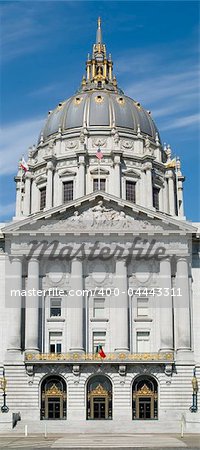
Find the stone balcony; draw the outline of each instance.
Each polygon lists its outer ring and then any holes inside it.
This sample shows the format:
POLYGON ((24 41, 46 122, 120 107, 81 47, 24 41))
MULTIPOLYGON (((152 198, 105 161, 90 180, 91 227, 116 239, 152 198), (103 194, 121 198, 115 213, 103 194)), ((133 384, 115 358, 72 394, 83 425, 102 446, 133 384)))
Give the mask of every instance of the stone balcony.
POLYGON ((143 353, 107 353, 105 358, 101 357, 99 354, 87 353, 72 353, 63 353, 59 354, 53 353, 25 353, 25 363, 28 364, 28 363, 33 364, 44 362, 45 363, 51 362, 60 363, 84 363, 121 363, 149 363, 172 364, 174 361, 174 352, 143 353))

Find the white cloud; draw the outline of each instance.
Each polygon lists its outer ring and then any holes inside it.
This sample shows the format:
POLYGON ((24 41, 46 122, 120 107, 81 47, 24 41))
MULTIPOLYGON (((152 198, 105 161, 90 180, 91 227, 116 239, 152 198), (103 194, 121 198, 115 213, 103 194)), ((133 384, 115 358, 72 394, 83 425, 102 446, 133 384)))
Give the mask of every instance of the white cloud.
POLYGON ((196 114, 195 114, 179 118, 173 119, 167 124, 165 124, 162 128, 162 130, 165 130, 179 128, 187 127, 187 128, 197 124, 200 124, 200 114, 198 113, 196 114))
POLYGON ((33 119, 17 123, 12 123, 7 126, 1 129, 1 135, 0 158, 0 169, 2 175, 16 173, 18 166, 18 162, 22 155, 27 153, 28 148, 34 144, 37 140, 44 121, 38 117, 33 119))

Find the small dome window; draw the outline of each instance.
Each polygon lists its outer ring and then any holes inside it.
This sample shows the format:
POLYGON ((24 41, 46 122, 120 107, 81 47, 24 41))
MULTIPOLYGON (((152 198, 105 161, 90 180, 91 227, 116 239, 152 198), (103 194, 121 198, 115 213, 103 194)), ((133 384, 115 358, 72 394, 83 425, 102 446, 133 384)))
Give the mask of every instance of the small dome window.
POLYGON ((77 97, 74 99, 74 103, 77 105, 78 105, 82 102, 83 98, 81 97, 77 97))
POLYGON ((98 95, 95 97, 95 101, 98 103, 102 103, 104 101, 104 97, 100 96, 102 95, 98 95))
POLYGON ((125 101, 123 97, 118 97, 117 100, 120 105, 124 105, 125 103, 125 101))

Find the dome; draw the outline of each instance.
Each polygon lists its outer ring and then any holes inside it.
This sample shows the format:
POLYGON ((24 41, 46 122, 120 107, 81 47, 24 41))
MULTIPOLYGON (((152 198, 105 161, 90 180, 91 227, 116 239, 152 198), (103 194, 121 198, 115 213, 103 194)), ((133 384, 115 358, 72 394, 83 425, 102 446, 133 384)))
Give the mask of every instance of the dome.
POLYGON ((150 112, 146 111, 140 104, 124 94, 122 90, 118 87, 116 78, 113 74, 113 64, 111 54, 107 55, 106 45, 102 43, 102 39, 101 22, 99 17, 96 42, 93 46, 92 55, 88 54, 88 58, 86 62, 86 76, 83 76, 81 87, 76 94, 58 105, 56 109, 50 111, 46 122, 41 134, 40 138, 43 142, 52 136, 59 132, 64 133, 70 130, 75 131, 75 129, 86 128, 91 131, 100 128, 103 130, 117 128, 119 131, 128 130, 132 133, 138 134, 138 132, 155 140, 158 131, 151 117, 150 112))
POLYGON ((59 130, 63 133, 71 129, 86 127, 89 129, 95 129, 99 127, 104 127, 109 129, 113 127, 129 129, 137 135, 138 125, 142 134, 147 135, 154 140, 158 131, 150 115, 140 104, 129 97, 121 93, 121 91, 113 92, 106 89, 97 90, 93 89, 85 92, 83 90, 58 105, 56 109, 49 113, 46 123, 42 132, 44 141, 52 135, 56 134, 59 130))

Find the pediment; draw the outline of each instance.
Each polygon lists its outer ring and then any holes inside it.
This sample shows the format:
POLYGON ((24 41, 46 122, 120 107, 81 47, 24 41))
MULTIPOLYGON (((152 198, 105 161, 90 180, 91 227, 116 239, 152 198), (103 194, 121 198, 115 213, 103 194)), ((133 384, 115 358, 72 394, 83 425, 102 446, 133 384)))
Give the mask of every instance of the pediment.
POLYGON ((76 174, 76 172, 68 169, 64 169, 64 170, 59 172, 59 176, 61 177, 68 176, 75 176, 76 174))
POLYGON ((123 175, 133 177, 140 178, 140 174, 136 171, 132 169, 127 169, 129 170, 123 170, 123 175))
POLYGON ((92 175, 97 175, 99 173, 103 175, 104 173, 105 175, 109 174, 109 170, 107 170, 103 168, 100 167, 100 169, 96 168, 91 170, 90 173, 92 175))
POLYGON ((19 233, 56 233, 61 234, 76 233, 115 233, 119 234, 130 233, 135 234, 142 233, 146 234, 150 233, 163 234, 180 234, 193 233, 197 230, 186 222, 174 219, 165 214, 151 210, 113 196, 104 192, 99 191, 60 206, 52 208, 47 211, 37 213, 31 216, 26 219, 11 223, 4 228, 4 233, 19 233))

